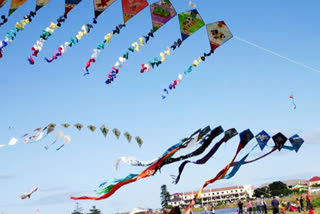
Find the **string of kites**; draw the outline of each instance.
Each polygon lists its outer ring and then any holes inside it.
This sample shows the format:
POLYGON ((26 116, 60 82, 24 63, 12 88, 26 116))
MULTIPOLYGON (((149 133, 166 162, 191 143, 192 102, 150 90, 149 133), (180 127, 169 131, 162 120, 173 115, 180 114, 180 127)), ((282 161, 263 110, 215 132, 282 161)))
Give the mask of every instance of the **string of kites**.
MULTIPOLYGON (((95 191, 98 196, 83 196, 77 197, 73 196, 69 197, 74 200, 99 200, 106 199, 114 194, 117 190, 126 185, 151 176, 155 175, 157 171, 160 171, 163 166, 180 161, 184 161, 179 166, 177 176, 172 176, 174 184, 177 184, 181 178, 182 173, 186 166, 186 165, 190 163, 198 165, 204 164, 214 156, 224 142, 225 144, 234 137, 239 136, 240 140, 235 153, 231 161, 216 174, 216 176, 211 179, 206 181, 200 189, 194 196, 194 201, 200 197, 204 188, 218 180, 232 178, 239 170, 241 166, 255 162, 268 156, 277 151, 285 150, 298 152, 304 141, 300 136, 296 134, 289 138, 291 146, 284 145, 288 139, 287 137, 280 132, 271 137, 267 132, 263 131, 254 136, 250 129, 245 130, 239 133, 234 127, 225 131, 221 126, 212 129, 208 126, 198 130, 186 138, 182 139, 179 143, 175 144, 166 150, 160 157, 150 161, 143 162, 134 157, 120 157, 116 163, 115 168, 118 169, 119 163, 122 162, 134 166, 148 166, 140 174, 130 174, 122 179, 111 178, 101 183, 95 191), (236 160, 239 154, 249 143, 254 137, 257 142, 252 147, 249 152, 237 161, 236 160), (195 161, 188 160, 192 157, 202 155, 212 143, 215 138, 222 134, 224 135, 211 148, 203 157, 195 161), (262 151, 269 147, 269 151, 256 158, 251 160, 247 160, 249 156, 257 147, 262 151), (179 151, 189 149, 197 145, 198 145, 197 149, 187 154, 176 157, 173 156, 179 151), (274 145, 268 145, 269 139, 273 139, 274 145)), ((191 201, 187 209, 188 209, 192 201, 191 201)))
MULTIPOLYGON (((192 10, 181 12, 178 16, 181 34, 181 38, 178 39, 170 46, 158 56, 146 63, 143 63, 140 73, 145 73, 161 65, 171 53, 182 45, 184 41, 203 27, 206 26, 210 44, 210 51, 202 55, 193 61, 184 72, 177 75, 177 79, 173 80, 163 91, 161 96, 164 100, 171 90, 176 89, 177 85, 181 83, 185 75, 189 74, 196 67, 214 53, 215 49, 223 44, 233 37, 231 32, 223 20, 205 25, 205 23, 196 8, 192 10)), ((116 78, 124 64, 134 52, 139 52, 141 48, 146 46, 149 40, 154 37, 155 33, 177 15, 176 11, 170 0, 161 0, 150 5, 150 9, 152 24, 152 28, 135 42, 133 42, 113 66, 112 66, 105 82, 107 84, 111 84, 116 78)), ((94 48, 91 56, 85 64, 84 68, 85 72, 84 75, 88 75, 93 64, 97 61, 99 55, 111 41, 112 38, 124 28, 129 20, 149 6, 148 0, 122 0, 123 23, 116 26, 112 32, 106 34, 101 42, 94 48)), ((60 45, 52 57, 45 57, 46 62, 51 63, 61 57, 69 49, 79 43, 84 36, 89 34, 97 23, 98 18, 115 0, 93 0, 94 6, 94 13, 92 23, 88 23, 83 25, 78 33, 74 36, 60 45)), ((32 47, 32 52, 28 58, 29 64, 35 64, 35 60, 44 47, 45 42, 51 37, 56 30, 60 28, 67 19, 68 15, 82 0, 65 0, 65 11, 55 22, 51 22, 49 26, 42 31, 40 37, 32 47)), ((19 32, 24 30, 25 26, 30 23, 37 13, 37 11, 47 4, 51 0, 37 0, 35 11, 31 11, 24 19, 16 23, 15 28, 9 31, 6 35, 4 40, 0 41, 0 58, 3 58, 4 50, 15 39, 19 32)), ((28 0, 11 0, 9 15, 10 15, 28 0)), ((7 0, 0 0, 0 6, 1 8, 7 0)), ((189 2, 190 6, 195 7, 195 3, 189 2)), ((6 20, 8 18, 2 17, 6 20)))
MULTIPOLYGON (((43 128, 38 128, 34 129, 32 133, 26 133, 19 137, 23 139, 23 144, 25 144, 37 142, 45 138, 46 137, 55 130, 58 125, 54 123, 49 124, 43 128)), ((55 150, 57 150, 58 151, 71 141, 71 136, 69 135, 64 135, 64 132, 60 130, 56 130, 56 137, 54 141, 50 144, 43 147, 47 150, 53 145, 61 139, 63 139, 63 144, 55 150)), ((102 125, 99 129, 104 137, 106 138, 109 132, 109 128, 106 127, 108 126, 102 125)), ((19 141, 20 140, 16 137, 12 137, 8 143, 7 145, 9 146, 15 146, 19 141)), ((121 135, 121 131, 117 128, 113 128, 112 131, 116 138, 119 140, 121 135)), ((132 136, 129 132, 124 132, 123 135, 130 144, 134 136, 132 136)), ((143 140, 138 136, 137 136, 133 139, 135 139, 139 147, 141 147, 143 143, 143 140)), ((73 125, 76 129, 80 131, 83 129, 84 125, 80 124, 81 123, 77 123, 73 125)), ((92 132, 96 132, 94 131, 98 128, 97 127, 93 125, 88 125, 87 128, 92 132)), ((69 123, 68 123, 64 123, 59 125, 62 127, 67 129, 72 126, 69 123)), ((7 146, 5 145, 7 144, 0 144, 0 148, 7 146)))

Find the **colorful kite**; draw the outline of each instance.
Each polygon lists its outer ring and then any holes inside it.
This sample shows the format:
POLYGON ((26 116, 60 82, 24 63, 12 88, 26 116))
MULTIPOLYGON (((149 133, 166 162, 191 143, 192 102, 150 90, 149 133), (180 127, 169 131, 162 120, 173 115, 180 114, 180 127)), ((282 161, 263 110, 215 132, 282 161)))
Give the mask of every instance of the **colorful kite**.
MULTIPOLYGON (((70 40, 65 42, 59 46, 57 52, 50 58, 45 58, 45 60, 49 63, 50 63, 54 60, 58 59, 59 56, 63 56, 61 55, 66 52, 68 48, 71 48, 78 43, 79 43, 83 36, 84 36, 91 32, 92 29, 94 24, 97 24, 97 20, 98 16, 102 14, 110 5, 116 1, 117 0, 94 0, 94 16, 92 24, 88 23, 82 26, 80 31, 78 32, 76 36, 72 37, 70 40)), ((119 27, 120 29, 124 26, 120 24, 117 28, 119 27)))
MULTIPOLYGON (((34 64, 35 62, 33 57, 38 57, 39 52, 41 51, 44 45, 45 41, 49 39, 55 31, 57 29, 60 27, 61 27, 61 25, 67 18, 68 13, 76 6, 82 1, 80 0, 65 0, 65 10, 64 14, 57 19, 57 23, 51 22, 51 23, 47 28, 43 30, 39 40, 37 41, 31 49, 32 50, 32 54, 29 56, 28 60, 30 64, 34 64)), ((102 0, 104 1, 106 0, 102 0)))
POLYGON ((0 58, 4 57, 3 56, 4 48, 13 41, 16 37, 18 32, 22 31, 24 30, 26 25, 32 22, 32 20, 36 15, 38 10, 40 9, 47 4, 50 0, 37 0, 35 8, 35 11, 29 11, 31 12, 27 15, 23 17, 25 18, 19 22, 18 21, 15 25, 15 28, 11 30, 8 32, 7 33, 4 40, 0 41, 0 58))
POLYGON ((294 107, 295 110, 296 108, 296 106, 295 99, 292 93, 289 97, 291 100, 292 98, 292 103, 294 107))
POLYGON ((152 163, 152 165, 147 168, 142 172, 139 174, 130 174, 126 177, 122 179, 109 179, 99 185, 99 189, 95 191, 97 194, 102 196, 97 197, 83 196, 79 197, 75 197, 71 196, 70 198, 74 200, 100 200, 105 199, 109 197, 114 194, 117 190, 123 186, 141 179, 146 178, 152 176, 162 167, 164 162, 168 159, 172 157, 175 153, 181 149, 186 148, 188 145, 192 140, 194 135, 198 134, 200 130, 198 130, 198 131, 194 133, 188 138, 183 139, 182 141, 174 145, 165 151, 162 156, 152 163))
MULTIPOLYGON (((207 24, 207 30, 210 43, 211 49, 209 53, 206 53, 197 60, 194 60, 193 62, 184 73, 179 74, 177 79, 175 80, 170 84, 167 90, 166 88, 162 91, 166 92, 165 94, 161 96, 164 100, 169 93, 169 90, 176 89, 176 86, 181 83, 182 79, 183 80, 184 76, 188 74, 203 61, 205 61, 206 57, 207 57, 214 53, 215 49, 216 49, 223 44, 233 37, 232 33, 231 32, 223 20, 218 22, 212 23, 211 24, 207 24)), ((148 68, 144 69, 147 71, 150 70, 150 67, 145 66, 143 66, 148 68)))
MULTIPOLYGON (((134 42, 123 55, 119 59, 112 69, 116 72, 119 72, 119 68, 123 66, 121 65, 128 59, 130 52, 139 51, 140 49, 139 43, 141 46, 145 46, 151 37, 154 37, 153 33, 159 29, 176 15, 176 11, 169 0, 161 0, 150 5, 153 29, 149 32, 146 36, 140 37, 138 42, 134 42)), ((123 0, 122 2, 124 22, 125 23, 141 11, 148 6, 147 1, 138 0, 134 1, 123 0)), ((98 56, 105 47, 105 45, 109 44, 112 36, 120 32, 120 29, 117 29, 111 33, 107 34, 104 38, 103 42, 97 45, 97 48, 93 50, 93 54, 92 54, 90 59, 88 60, 84 69, 86 70, 86 74, 89 74, 89 69, 91 66, 91 64, 96 62, 98 56)))
POLYGON ((38 190, 38 188, 36 188, 31 191, 32 192, 26 193, 21 195, 21 199, 23 199, 30 198, 32 194, 38 190))
POLYGON ((148 166, 152 165, 156 160, 157 162, 157 159, 152 159, 154 160, 144 162, 139 160, 134 157, 119 157, 117 160, 114 168, 116 169, 114 170, 118 170, 118 169, 120 162, 122 162, 129 165, 134 166, 148 166))

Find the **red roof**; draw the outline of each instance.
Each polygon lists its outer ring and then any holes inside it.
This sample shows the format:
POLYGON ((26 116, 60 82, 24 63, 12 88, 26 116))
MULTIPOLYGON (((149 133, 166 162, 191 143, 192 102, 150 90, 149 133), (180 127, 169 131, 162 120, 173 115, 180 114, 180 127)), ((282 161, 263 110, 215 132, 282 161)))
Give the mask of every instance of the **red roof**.
POLYGON ((319 181, 320 181, 320 177, 316 176, 315 176, 309 180, 310 182, 319 181))

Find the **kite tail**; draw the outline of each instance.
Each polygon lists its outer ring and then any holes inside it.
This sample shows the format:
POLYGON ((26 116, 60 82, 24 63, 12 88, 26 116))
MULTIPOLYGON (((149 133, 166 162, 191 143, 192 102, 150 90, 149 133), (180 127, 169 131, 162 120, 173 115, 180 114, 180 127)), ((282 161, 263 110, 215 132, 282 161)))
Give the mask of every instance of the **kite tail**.
MULTIPOLYGON (((144 64, 142 64, 142 70, 141 68, 140 73, 144 73, 146 70, 147 72, 149 71, 155 67, 155 66, 159 67, 162 63, 163 62, 166 60, 166 56, 169 56, 170 54, 170 48, 168 47, 165 51, 160 53, 160 59, 157 57, 156 57, 148 63, 144 64)), ((171 45, 171 49, 174 51, 178 46, 179 49, 180 45, 181 47, 182 41, 180 38, 176 41, 175 41, 173 45, 171 45)))
POLYGON ((10 43, 16 38, 17 34, 19 31, 23 31, 26 25, 30 23, 32 20, 32 16, 33 18, 36 14, 36 12, 30 11, 31 12, 27 15, 23 17, 25 18, 19 22, 18 21, 15 25, 15 28, 6 33, 5 39, 0 42, 1 46, 0 47, 0 58, 4 57, 3 56, 4 49, 8 44, 9 41, 10 43))
POLYGON ((98 56, 105 47, 105 45, 109 44, 112 37, 113 36, 116 34, 120 34, 121 29, 127 26, 124 24, 120 24, 115 27, 115 29, 110 33, 106 34, 103 41, 97 45, 97 48, 93 50, 93 54, 92 54, 90 59, 88 60, 84 69, 86 71, 85 75, 88 75, 89 73, 89 69, 91 66, 91 64, 96 62, 98 56))
MULTIPOLYGON (((176 86, 181 83, 185 75, 186 75, 192 72, 193 68, 197 67, 201 62, 206 60, 206 57, 212 56, 210 55, 214 53, 214 52, 212 49, 209 53, 205 53, 197 59, 193 61, 192 66, 191 64, 185 72, 184 70, 184 73, 179 74, 177 79, 172 82, 174 83, 170 83, 168 87, 169 90, 176 89, 176 86)), ((168 96, 169 93, 167 89, 166 89, 162 90, 165 91, 168 96)), ((162 99, 165 99, 166 97, 166 95, 161 95, 162 99)))
POLYGON ((62 148, 63 148, 65 144, 63 144, 58 148, 55 150, 58 151, 62 148))
POLYGON ((2 21, 0 22, 0 26, 4 25, 8 20, 8 18, 4 15, 1 16, 2 21))
MULTIPOLYGON (((76 36, 71 38, 69 42, 68 41, 64 43, 65 44, 59 46, 58 50, 53 57, 49 60, 46 58, 45 58, 48 63, 50 63, 58 58, 58 56, 62 56, 62 54, 66 52, 68 47, 70 48, 74 46, 75 44, 79 43, 83 36, 89 34, 91 30, 93 27, 93 25, 91 24, 86 24, 81 27, 81 29, 76 36)), ((95 24, 98 22, 94 21, 92 22, 95 24)))
MULTIPOLYGON (((211 184, 218 180, 223 179, 226 175, 229 169, 232 165, 239 153, 248 143, 253 137, 253 136, 250 130, 248 129, 240 134, 240 136, 241 141, 240 142, 238 146, 237 150, 233 158, 228 165, 221 170, 215 177, 211 179, 206 181, 198 192, 197 195, 196 193, 193 200, 195 201, 200 197, 202 192, 204 188, 210 184, 211 184), (243 137, 241 137, 241 136, 245 136, 243 137)), ((188 206, 186 210, 190 209, 191 204, 192 206, 192 201, 191 201, 188 206)))
POLYGON ((198 164, 196 165, 204 164, 215 154, 220 147, 224 141, 224 138, 223 138, 218 142, 217 142, 207 154, 202 158, 196 161, 190 162, 192 161, 184 161, 179 167, 179 173, 178 175, 173 183, 176 184, 179 182, 180 178, 185 166, 189 163, 198 164))
MULTIPOLYGON (((67 15, 65 13, 62 17, 61 15, 57 20, 57 23, 55 23, 51 22, 51 23, 48 27, 43 30, 39 40, 34 44, 32 48, 31 47, 32 52, 28 59, 28 60, 30 64, 34 64, 35 62, 32 56, 37 57, 38 57, 38 53, 41 51, 46 40, 48 40, 52 35, 55 31, 57 29, 60 27, 61 27, 61 23, 66 21, 65 20, 67 19, 67 15)), ((49 60, 45 59, 48 61, 51 61, 49 60)))
MULTIPOLYGON (((111 69, 114 70, 114 68, 118 69, 118 72, 123 65, 129 58, 130 53, 137 52, 139 52, 141 48, 141 46, 145 46, 150 39, 154 37, 153 30, 151 30, 147 35, 139 38, 137 42, 132 43, 130 47, 128 49, 122 56, 118 58, 118 60, 111 69)), ((107 80, 104 82, 107 84, 111 84, 114 80, 116 77, 116 75, 109 75, 112 74, 112 71, 111 71, 108 76, 107 80)), ((151 68, 149 68, 142 69, 143 72, 151 70, 149 69, 151 68)), ((142 68, 146 67, 145 66, 143 63, 142 68)))

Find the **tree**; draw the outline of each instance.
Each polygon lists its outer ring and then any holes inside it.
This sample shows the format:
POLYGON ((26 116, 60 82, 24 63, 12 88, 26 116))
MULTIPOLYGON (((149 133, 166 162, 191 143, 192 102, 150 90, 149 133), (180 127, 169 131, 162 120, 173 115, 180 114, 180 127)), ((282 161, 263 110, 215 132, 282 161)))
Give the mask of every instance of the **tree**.
POLYGON ((280 181, 276 181, 278 182, 274 182, 269 185, 270 192, 272 196, 278 196, 282 195, 286 196, 292 193, 292 190, 288 189, 286 184, 280 181))
POLYGON ((162 208, 168 208, 168 203, 170 200, 170 194, 167 190, 167 186, 166 185, 162 185, 161 187, 161 191, 160 195, 161 203, 162 208))
POLYGON ((87 214, 101 214, 101 211, 94 206, 88 211, 91 211, 87 214))

